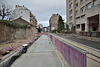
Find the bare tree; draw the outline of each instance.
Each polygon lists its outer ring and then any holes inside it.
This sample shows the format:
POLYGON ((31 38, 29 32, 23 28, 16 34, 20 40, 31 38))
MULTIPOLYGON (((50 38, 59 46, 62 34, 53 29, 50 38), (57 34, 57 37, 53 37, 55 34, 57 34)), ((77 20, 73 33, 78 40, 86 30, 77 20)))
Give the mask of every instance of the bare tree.
POLYGON ((7 19, 11 18, 8 16, 10 16, 12 11, 10 7, 11 6, 7 4, 9 3, 3 1, 3 0, 0 2, 0 16, 3 21, 5 17, 5 19, 7 19))

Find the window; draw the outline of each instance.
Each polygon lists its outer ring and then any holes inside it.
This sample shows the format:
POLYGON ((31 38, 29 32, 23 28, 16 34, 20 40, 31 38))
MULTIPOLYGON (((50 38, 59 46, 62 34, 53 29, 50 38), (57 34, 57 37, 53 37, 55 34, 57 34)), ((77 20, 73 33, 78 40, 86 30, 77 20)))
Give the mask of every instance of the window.
POLYGON ((75 0, 76 3, 78 0, 75 0))
POLYGON ((92 8, 92 3, 91 2, 86 5, 86 9, 88 9, 92 8))
POLYGON ((76 3, 75 5, 76 9, 78 7, 78 3, 76 3))
POLYGON ((84 12, 85 11, 85 7, 82 7, 81 10, 81 12, 84 12))
POLYGON ((72 14, 72 10, 70 10, 70 14, 72 14))
POLYGON ((73 6, 72 2, 70 5, 70 8, 74 7, 73 6))
POLYGON ((81 28, 80 27, 79 23, 77 26, 76 24, 77 29, 81 28))
POLYGON ((80 17, 75 18, 78 19, 80 19, 80 17))
POLYGON ((74 13, 77 15, 78 14, 78 10, 74 13))
POLYGON ((72 16, 69 18, 71 22, 72 19, 72 16))
POLYGON ((80 18, 81 17, 77 17, 76 20, 76 22, 79 22, 80 18))
POLYGON ((86 15, 82 15, 81 18, 84 18, 85 16, 86 15))
POLYGON ((81 0, 81 3, 84 3, 85 1, 86 0, 81 0))
POLYGON ((95 6, 97 5, 100 4, 100 0, 93 0, 94 7, 95 6))

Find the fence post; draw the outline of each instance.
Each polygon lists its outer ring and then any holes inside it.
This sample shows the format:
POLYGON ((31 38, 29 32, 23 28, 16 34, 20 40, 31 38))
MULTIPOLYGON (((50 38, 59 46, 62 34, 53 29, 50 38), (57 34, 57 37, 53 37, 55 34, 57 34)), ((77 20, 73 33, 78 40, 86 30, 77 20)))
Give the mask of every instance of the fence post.
POLYGON ((87 57, 85 52, 85 67, 87 67, 87 57))
POLYGON ((4 67, 4 61, 3 63, 3 67, 4 67))

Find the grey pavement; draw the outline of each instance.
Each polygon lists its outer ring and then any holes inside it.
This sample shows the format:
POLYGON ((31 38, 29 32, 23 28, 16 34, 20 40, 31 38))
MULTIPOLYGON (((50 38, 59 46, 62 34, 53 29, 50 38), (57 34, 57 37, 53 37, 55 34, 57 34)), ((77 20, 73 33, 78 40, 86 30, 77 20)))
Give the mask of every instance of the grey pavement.
POLYGON ((11 67, 62 67, 62 62, 60 61, 55 49, 53 45, 52 46, 52 42, 51 44, 47 36, 45 35, 43 35, 30 47, 29 48, 27 52, 27 53, 24 54, 13 63, 11 67))
POLYGON ((84 39, 79 38, 75 36, 70 36, 60 35, 56 34, 56 35, 69 40, 74 41, 87 46, 94 48, 98 50, 100 50, 100 42, 97 42, 84 39))

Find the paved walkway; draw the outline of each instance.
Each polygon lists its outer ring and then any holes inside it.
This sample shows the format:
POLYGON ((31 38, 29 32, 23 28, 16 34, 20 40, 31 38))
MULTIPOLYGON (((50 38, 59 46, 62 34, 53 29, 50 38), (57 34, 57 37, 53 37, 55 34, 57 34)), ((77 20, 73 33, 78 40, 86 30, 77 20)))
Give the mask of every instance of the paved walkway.
POLYGON ((68 36, 60 35, 56 35, 66 39, 77 42, 84 45, 94 48, 98 50, 100 50, 100 42, 97 42, 84 39, 81 39, 75 36, 68 36))
POLYGON ((50 42, 47 36, 46 35, 42 35, 28 50, 27 53, 24 54, 13 63, 11 67, 63 67, 63 65, 58 56, 55 50, 53 45, 51 44, 50 43, 50 42))

